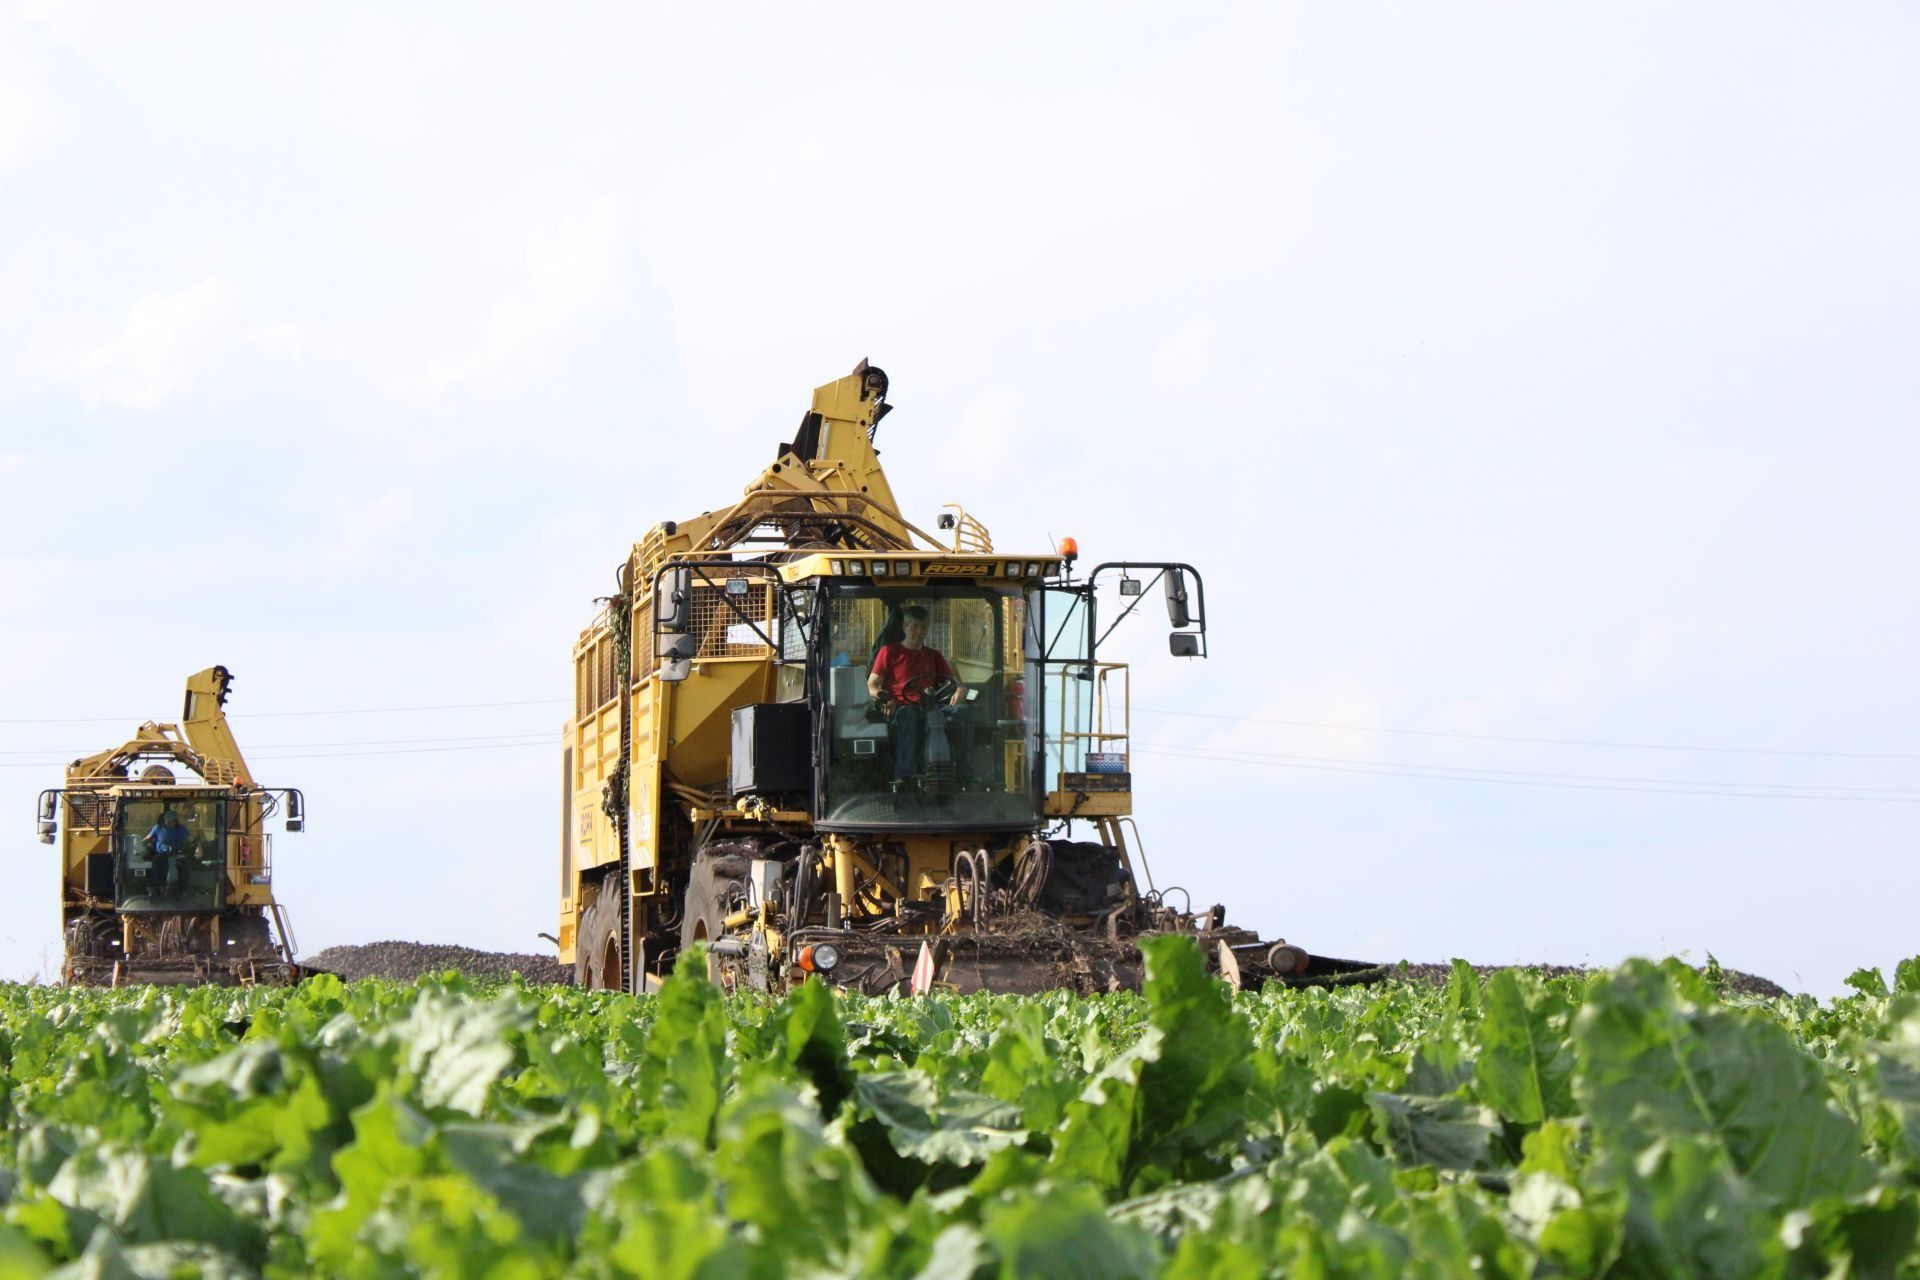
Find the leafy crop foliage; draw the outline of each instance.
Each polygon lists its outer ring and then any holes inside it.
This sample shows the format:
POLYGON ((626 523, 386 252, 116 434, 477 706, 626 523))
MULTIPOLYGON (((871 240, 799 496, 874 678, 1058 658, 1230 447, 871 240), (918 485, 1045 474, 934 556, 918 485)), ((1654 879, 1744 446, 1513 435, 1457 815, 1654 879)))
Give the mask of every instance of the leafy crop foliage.
POLYGON ((1854 976, 1856 994, 1832 1003, 1728 997, 1686 966, 1638 962, 1582 980, 1503 972, 1483 981, 1462 964, 1444 991, 1406 985, 1229 995, 1185 939, 1151 940, 1143 995, 863 1000, 808 984, 783 1001, 732 998, 684 974, 653 998, 432 978, 410 986, 317 979, 292 990, 83 991, 0 986, 0 1083, 9 1117, 0 1158, 0 1276, 660 1277, 891 1276, 903 1277, 1582 1276, 1870 1277, 1920 1275, 1920 962, 1854 976))

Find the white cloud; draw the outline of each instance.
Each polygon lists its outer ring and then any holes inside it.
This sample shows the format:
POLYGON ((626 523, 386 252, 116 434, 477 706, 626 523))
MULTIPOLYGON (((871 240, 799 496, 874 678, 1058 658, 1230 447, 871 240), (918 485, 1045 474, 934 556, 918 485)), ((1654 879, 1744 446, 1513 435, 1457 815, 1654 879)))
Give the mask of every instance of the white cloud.
POLYGON ((1135 710, 1145 713, 1133 724, 1133 741, 1152 758, 1157 787, 1225 774, 1324 789, 1364 781, 1353 769, 1392 757, 1387 736, 1372 727, 1391 725, 1405 694, 1357 670, 1334 670, 1283 683, 1262 698, 1219 718, 1155 715, 1149 707, 1180 709, 1176 698, 1142 680, 1135 710))
POLYGON ((19 454, 0 454, 0 476, 10 475, 23 469, 26 464, 26 456, 19 454))
POLYGON ((56 135, 58 127, 52 98, 43 87, 37 68, 21 53, 24 41, 0 36, 0 170, 20 164, 46 151, 56 135))
MULTIPOLYGON (((1602 642, 1598 639, 1519 679, 1501 681, 1478 696, 1459 699, 1446 705, 1437 722, 1447 731, 1460 734, 1512 734, 1542 736, 1556 731, 1571 732, 1596 722, 1636 692, 1648 689, 1676 671, 1677 654, 1672 626, 1658 621, 1602 642)), ((1479 759, 1492 749, 1486 744, 1464 739, 1436 739, 1427 745, 1432 752, 1454 762, 1479 759)))
POLYGON ((1215 327, 1210 319, 1199 319, 1191 322, 1177 332, 1161 340, 1152 358, 1150 372, 1152 386, 1164 393, 1176 392, 1206 377, 1214 369, 1213 346, 1215 327))
POLYGON ((118 337, 79 356, 53 356, 39 361, 46 373, 74 387, 89 406, 114 405, 143 411, 194 388, 224 353, 232 335, 232 302, 229 288, 218 278, 208 278, 178 293, 145 295, 134 303, 118 337))
POLYGON ((337 531, 334 539, 317 561, 329 576, 346 576, 369 564, 384 545, 413 519, 415 503, 411 489, 397 484, 370 499, 362 500, 344 496, 336 499, 335 508, 337 531))
POLYGON ((894 496, 911 508, 907 515, 926 512, 936 503, 975 501, 968 512, 992 529, 996 518, 1012 523, 1018 513, 1011 511, 994 511, 978 505, 978 500, 991 494, 1013 460, 1023 457, 1021 442, 1027 431, 1024 397, 1017 391, 993 390, 971 400, 946 435, 952 441, 965 443, 938 458, 934 475, 943 487, 938 491, 905 492, 897 488, 894 496))
POLYGON ((307 333, 299 326, 284 321, 256 327, 247 335, 250 343, 262 353, 300 358, 307 354, 310 346, 307 333))
MULTIPOLYGON (((0 617, 13 616, 25 617, 38 614, 49 592, 60 583, 63 567, 58 561, 14 555, 0 555, 0 617)), ((5 473, 9 459, 0 456, 0 473, 5 473)))
POLYGON ((615 297, 626 239, 625 220, 617 200, 603 195, 584 214, 534 238, 527 252, 525 287, 493 304, 479 343, 462 354, 434 360, 423 372, 401 381, 396 389, 411 396, 434 400, 455 388, 492 378, 515 384, 569 344, 586 320, 615 297))

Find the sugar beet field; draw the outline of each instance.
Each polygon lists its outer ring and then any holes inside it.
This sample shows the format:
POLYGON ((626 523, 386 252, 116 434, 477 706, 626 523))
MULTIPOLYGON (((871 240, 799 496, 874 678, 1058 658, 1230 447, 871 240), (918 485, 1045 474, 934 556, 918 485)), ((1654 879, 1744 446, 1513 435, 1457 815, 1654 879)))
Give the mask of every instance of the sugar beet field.
POLYGON ((0 1276, 890 1277, 1617 1276, 1838 1277, 1920 1276, 1920 962, 1857 976, 1844 1000, 1755 996, 1672 961, 1571 977, 1457 968, 1447 983, 1230 994, 1183 938, 1152 940, 1144 995, 859 999, 810 983, 782 1001, 726 996, 684 975, 650 998, 437 974, 409 984, 319 977, 291 990, 0 988, 0 1076, 8 1117, 0 1167, 0 1276))

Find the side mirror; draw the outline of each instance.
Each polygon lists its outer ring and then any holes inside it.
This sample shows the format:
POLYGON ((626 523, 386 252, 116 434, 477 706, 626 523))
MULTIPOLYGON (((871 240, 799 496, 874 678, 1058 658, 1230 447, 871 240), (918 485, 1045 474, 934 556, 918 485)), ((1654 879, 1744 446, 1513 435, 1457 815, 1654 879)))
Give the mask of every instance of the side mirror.
POLYGON ((691 594, 691 571, 682 565, 669 569, 660 575, 655 584, 654 611, 655 630, 662 633, 683 632, 688 628, 691 594))
POLYGON ((1177 657, 1201 657, 1199 634, 1190 632, 1178 632, 1170 635, 1169 644, 1171 655, 1177 657))
POLYGON ((1189 605, 1188 588, 1183 571, 1170 567, 1165 572, 1165 597, 1170 624, 1175 628, 1187 628, 1192 621, 1189 605))
POLYGON ((655 582, 654 620, 657 638, 656 651, 660 659, 657 677, 664 682, 683 682, 690 674, 690 660, 698 650, 698 639, 686 633, 690 618, 691 572, 686 566, 677 566, 664 571, 655 582))
POLYGON ((304 832, 304 806, 302 794, 296 790, 289 790, 286 794, 286 805, 285 830, 291 833, 304 832))
POLYGON ((659 653, 660 663, 656 677, 665 682, 680 682, 686 680, 691 672, 691 661, 698 651, 698 639, 684 632, 676 635, 663 636, 659 653))
POLYGON ((57 815, 58 793, 51 791, 42 792, 39 798, 37 829, 38 838, 41 843, 53 844, 57 828, 57 815))

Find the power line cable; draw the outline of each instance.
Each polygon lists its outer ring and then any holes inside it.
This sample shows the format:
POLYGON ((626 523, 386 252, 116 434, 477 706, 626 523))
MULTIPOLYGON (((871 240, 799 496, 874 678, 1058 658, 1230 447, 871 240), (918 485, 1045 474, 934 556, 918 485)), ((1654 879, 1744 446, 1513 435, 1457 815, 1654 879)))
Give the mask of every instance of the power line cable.
POLYGON ((1422 737, 1431 737, 1532 744, 1663 751, 1687 753, 1712 753, 1892 760, 1920 760, 1920 753, 1893 753, 1779 749, 1717 746, 1700 746, 1471 733, 1452 731, 1417 730, 1267 717, 1258 717, 1135 706, 1132 711, 1161 715, 1229 721, 1422 737))
POLYGON ((1191 744, 1171 744, 1153 749, 1173 749, 1217 754, 1226 759, 1293 761, 1434 772, 1442 774, 1481 774, 1572 781, 1620 783, 1687 787, 1700 786, 1765 791, 1859 792, 1920 795, 1920 788, 1888 785, 1859 786, 1832 784, 1809 784, 1608 775, 1588 775, 1526 770, 1360 759, 1301 754, 1263 752, 1239 747, 1213 747, 1191 744))
POLYGON ((1391 769, 1372 768, 1200 755, 1168 749, 1135 747, 1136 753, 1192 759, 1214 763, 1238 763, 1259 765, 1264 767, 1420 779, 1445 782, 1498 784, 1559 789, 1575 789, 1662 795, 1714 796, 1731 798, 1783 800, 1862 801, 1893 803, 1920 803, 1920 797, 1893 795, 1836 795, 1718 790, 1704 787, 1664 788, 1593 783, 1561 782, 1520 778, 1480 777, 1409 772, 1391 769))
POLYGON ((262 760, 284 761, 333 759, 410 754, 425 754, 493 750, 522 750, 548 747, 558 742, 502 742, 460 746, 410 748, 398 748, 390 750, 350 751, 292 754, 270 754, 257 757, 262 760))
MULTIPOLYGON (((546 699, 347 709, 268 712, 235 712, 228 717, 233 720, 411 713, 510 707, 564 705, 567 699, 546 699)), ((142 723, 153 717, 111 716, 14 719, 0 719, 0 724, 142 723)))
MULTIPOLYGON (((497 741, 490 736, 483 738, 424 740, 474 744, 455 746, 421 746, 369 751, 333 751, 287 753, 288 748, 372 745, 368 744, 283 744, 280 750, 262 748, 247 752, 252 761, 323 759, 405 754, 427 754, 452 751, 550 747, 559 745, 559 737, 549 734, 537 735, 500 735, 497 741)), ((78 757, 63 756, 39 760, 0 762, 0 768, 56 769, 78 757)))
MULTIPOLYGON (((1920 753, 1895 753, 1689 745, 1407 729, 1272 717, 1257 717, 1140 706, 1131 710, 1158 715, 1420 737, 1431 737, 1529 744, 1678 752, 1863 759, 1920 760, 1920 753)), ((385 707, 269 712, 235 712, 230 720, 387 714, 403 714, 512 707, 565 705, 567 699, 543 699, 385 707)), ((0 718, 0 725, 33 724, 142 723, 143 717, 120 716, 112 717, 0 718)))
MULTIPOLYGON (((477 742, 511 738, 559 742, 559 736, 549 730, 518 733, 483 734, 433 738, 384 739, 338 742, 306 742, 248 745, 247 752, 316 747, 349 747, 477 742)), ((57 754, 51 749, 15 750, 0 750, 0 756, 23 756, 30 755, 38 757, 60 754, 63 759, 83 758, 96 752, 99 748, 57 754)))

